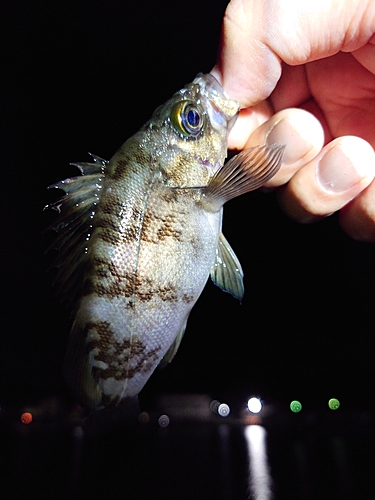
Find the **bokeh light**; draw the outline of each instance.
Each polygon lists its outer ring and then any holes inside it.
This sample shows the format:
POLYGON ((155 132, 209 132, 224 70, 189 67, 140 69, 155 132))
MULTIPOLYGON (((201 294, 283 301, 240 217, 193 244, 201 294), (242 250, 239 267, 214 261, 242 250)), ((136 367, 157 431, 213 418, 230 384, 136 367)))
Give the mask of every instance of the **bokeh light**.
POLYGON ((253 413, 258 413, 260 412, 262 408, 262 404, 259 398, 253 397, 248 400, 248 404, 247 404, 249 411, 251 411, 253 413))
POLYGON ((141 412, 138 417, 138 421, 142 424, 148 424, 150 421, 150 415, 146 412, 141 412))
POLYGON ((210 406, 211 411, 214 411, 212 412, 217 413, 218 411, 219 405, 220 407, 220 403, 217 399, 211 401, 210 406))
POLYGON ((162 414, 158 419, 158 423, 160 427, 164 428, 168 426, 170 422, 168 415, 162 414))
POLYGON ((290 404, 290 408, 292 412, 297 413, 301 411, 302 409, 302 405, 299 401, 295 400, 293 400, 290 404))
POLYGON ((29 424, 31 423, 33 419, 32 414, 28 412, 24 412, 21 416, 21 422, 24 424, 29 424))
POLYGON ((227 404, 223 403, 219 405, 218 410, 218 414, 223 417, 227 417, 230 413, 230 408, 227 404))
POLYGON ((336 410, 340 407, 340 403, 337 399, 333 398, 331 398, 328 403, 329 408, 332 410, 336 410))

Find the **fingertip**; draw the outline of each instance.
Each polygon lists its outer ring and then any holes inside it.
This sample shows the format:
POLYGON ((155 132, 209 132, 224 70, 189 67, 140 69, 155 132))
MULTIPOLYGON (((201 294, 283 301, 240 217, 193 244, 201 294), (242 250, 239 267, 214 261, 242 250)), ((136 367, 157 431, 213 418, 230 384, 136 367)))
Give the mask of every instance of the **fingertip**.
POLYGON ((241 109, 236 121, 228 137, 228 148, 240 150, 255 146, 262 145, 266 143, 265 133, 260 131, 265 127, 259 127, 268 120, 272 112, 267 101, 263 101, 257 105, 251 108, 247 108, 241 109))
MULTIPOLYGON (((375 152, 369 144, 361 138, 348 136, 336 139, 328 145, 311 161, 296 173, 286 185, 279 191, 279 201, 285 212, 292 218, 301 222, 312 222, 342 209, 363 192, 373 180, 375 175, 375 152)), ((354 227, 356 223, 347 221, 342 224, 348 224, 348 232, 350 224, 354 227)), ((355 220, 355 209, 349 219, 355 220)), ((375 214, 371 214, 368 219, 375 218, 375 214)))
POLYGON ((308 161, 307 156, 316 155, 319 150, 323 147, 324 139, 324 133, 320 123, 311 113, 298 109, 292 108, 278 112, 270 122, 271 126, 266 134, 266 144, 286 144, 286 149, 282 163, 289 165, 308 161))
POLYGON ((375 176, 375 153, 371 145, 362 138, 354 136, 345 136, 332 141, 328 147, 326 147, 324 153, 318 161, 316 171, 317 177, 317 181, 322 189, 330 193, 341 193, 349 190, 357 184, 361 184, 362 189, 368 186, 375 176))

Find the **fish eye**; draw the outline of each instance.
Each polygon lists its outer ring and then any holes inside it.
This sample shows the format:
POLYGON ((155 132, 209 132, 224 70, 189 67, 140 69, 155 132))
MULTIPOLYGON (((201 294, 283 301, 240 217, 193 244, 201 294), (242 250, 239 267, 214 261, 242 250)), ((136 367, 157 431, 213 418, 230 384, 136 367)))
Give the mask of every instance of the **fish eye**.
POLYGON ((197 104, 192 101, 186 100, 178 103, 172 108, 170 119, 172 124, 176 130, 186 136, 197 136, 201 131, 204 125, 204 116, 203 112, 197 104))

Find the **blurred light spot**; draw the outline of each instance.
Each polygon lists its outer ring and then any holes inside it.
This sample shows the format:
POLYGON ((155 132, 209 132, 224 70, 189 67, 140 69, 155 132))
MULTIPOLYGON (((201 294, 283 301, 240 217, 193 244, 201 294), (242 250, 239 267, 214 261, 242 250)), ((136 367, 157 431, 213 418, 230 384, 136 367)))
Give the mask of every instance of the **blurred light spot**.
POLYGON ((170 422, 170 420, 168 416, 164 414, 159 417, 158 422, 159 426, 164 428, 168 426, 170 422))
POLYGON ((141 412, 138 417, 138 419, 139 423, 144 424, 148 424, 150 420, 150 417, 148 413, 146 412, 141 412))
POLYGON ((217 400, 213 400, 212 402, 211 400, 210 407, 211 411, 213 411, 215 413, 219 412, 218 411, 219 405, 220 407, 220 402, 217 400))
POLYGON ((223 403, 219 405, 218 410, 218 414, 223 417, 227 417, 230 413, 230 407, 226 404, 223 403))
POLYGON ((302 409, 302 405, 299 401, 295 400, 290 403, 290 408, 292 412, 297 413, 301 411, 302 409))
POLYGON ((261 399, 255 398, 257 397, 253 397, 248 400, 248 404, 247 404, 249 411, 251 411, 253 413, 258 413, 260 412, 262 408, 262 404, 260 400, 261 399))
POLYGON ((328 405, 331 410, 336 410, 340 407, 340 403, 337 399, 333 398, 329 400, 328 405))
POLYGON ((24 424, 30 424, 32 422, 33 418, 31 413, 27 412, 26 412, 21 415, 21 422, 24 424))

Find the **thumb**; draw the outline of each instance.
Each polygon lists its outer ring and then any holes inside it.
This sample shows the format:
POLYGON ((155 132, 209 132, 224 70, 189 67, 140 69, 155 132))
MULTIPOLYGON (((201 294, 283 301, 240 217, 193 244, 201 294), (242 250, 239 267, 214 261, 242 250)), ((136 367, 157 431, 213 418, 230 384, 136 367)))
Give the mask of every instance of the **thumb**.
POLYGON ((368 43, 375 32, 375 2, 371 0, 313 0, 287 0, 232 0, 227 7, 223 21, 218 61, 212 72, 221 83, 230 97, 239 101, 243 107, 251 106, 268 97, 276 85, 281 73, 281 60, 290 65, 297 65, 333 55, 341 50, 347 52, 360 49, 368 43))

